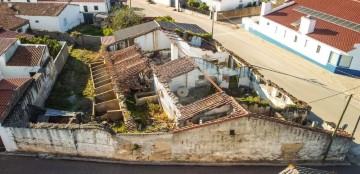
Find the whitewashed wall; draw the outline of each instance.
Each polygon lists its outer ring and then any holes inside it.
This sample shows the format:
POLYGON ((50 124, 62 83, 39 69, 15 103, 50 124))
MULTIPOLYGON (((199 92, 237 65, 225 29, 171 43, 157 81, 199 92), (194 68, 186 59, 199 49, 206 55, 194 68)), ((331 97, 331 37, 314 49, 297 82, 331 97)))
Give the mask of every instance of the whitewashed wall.
POLYGON ((353 56, 352 63, 351 61, 350 69, 360 70, 360 43, 358 44, 357 44, 353 47, 355 47, 355 49, 347 53, 351 56, 353 56))
POLYGON ((52 31, 65 32, 70 29, 78 25, 84 21, 83 16, 80 12, 78 6, 74 5, 67 5, 67 7, 57 16, 35 16, 19 15, 15 15, 21 18, 29 20, 31 30, 32 29, 39 30, 52 31))
POLYGON ((80 12, 86 13, 108 13, 110 9, 110 8, 107 3, 106 1, 102 2, 70 2, 70 4, 78 5, 79 7, 80 12), (88 11, 86 12, 84 10, 84 6, 87 6, 88 11), (98 10, 95 10, 95 6, 98 6, 98 10))
POLYGON ((5 51, 7 52, 5 52, 1 55, 0 56, 0 65, 2 68, 0 69, 3 69, 6 65, 6 61, 7 63, 9 59, 10 60, 11 57, 14 53, 20 44, 20 41, 18 40, 5 51))
MULTIPOLYGON (((24 2, 28 2, 28 0, 11 0, 11 2, 22 2, 23 4, 24 2)), ((37 3, 37 0, 30 0, 30 3, 37 3)), ((4 2, 8 2, 7 0, 4 0, 4 2)), ((10 2, 10 1, 9 2, 10 2)))
POLYGON ((153 51, 166 49, 170 49, 170 42, 162 31, 156 30, 156 31, 143 35, 134 39, 134 42, 138 44, 141 47, 142 51, 153 51))

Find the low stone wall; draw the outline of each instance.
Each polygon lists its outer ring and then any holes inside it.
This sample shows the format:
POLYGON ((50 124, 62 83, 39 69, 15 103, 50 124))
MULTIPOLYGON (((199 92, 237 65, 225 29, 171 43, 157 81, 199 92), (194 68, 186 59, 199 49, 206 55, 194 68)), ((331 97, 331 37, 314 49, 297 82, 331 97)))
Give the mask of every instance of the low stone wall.
POLYGON ((220 11, 216 12, 216 15, 215 19, 218 20, 225 20, 229 19, 238 18, 249 16, 256 16, 260 15, 261 7, 259 6, 255 6, 257 7, 250 7, 239 9, 232 10, 226 11, 220 11))
MULTIPOLYGON (((72 125, 42 124, 32 125, 28 128, 6 127, 0 127, 0 133, 6 147, 7 151, 18 152, 22 151, 29 152, 35 152, 59 154, 75 156, 95 157, 136 161, 163 161, 198 162, 283 162, 287 163, 296 161, 299 162, 305 161, 317 162, 321 160, 328 144, 330 139, 330 132, 326 132, 313 128, 305 127, 292 123, 282 121, 267 117, 253 115, 251 116, 239 117, 224 119, 178 130, 171 133, 139 134, 115 134, 100 125, 72 125)), ((337 136, 334 140, 328 156, 328 160, 343 161, 351 143, 351 139, 337 136)))
POLYGON ((101 45, 101 36, 97 36, 83 35, 71 36, 70 34, 66 33, 54 32, 44 31, 32 30, 32 34, 36 36, 43 36, 47 35, 51 38, 57 40, 62 40, 67 42, 70 44, 76 44, 81 47, 88 48, 92 48, 99 49, 101 45))

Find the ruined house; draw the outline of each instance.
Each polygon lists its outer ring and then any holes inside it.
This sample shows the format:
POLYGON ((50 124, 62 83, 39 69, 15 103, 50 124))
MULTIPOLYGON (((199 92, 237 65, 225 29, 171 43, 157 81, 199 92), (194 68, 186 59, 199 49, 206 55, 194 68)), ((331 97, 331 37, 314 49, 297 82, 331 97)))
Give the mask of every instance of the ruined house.
MULTIPOLYGON (((218 162, 287 162, 291 161, 302 162, 307 161, 318 162, 322 160, 332 132, 308 121, 308 113, 311 107, 267 79, 238 56, 227 50, 214 40, 202 38, 205 31, 193 24, 165 23, 152 22, 125 29, 130 32, 126 36, 119 38, 115 32, 115 36, 102 39, 106 43, 108 50, 104 60, 91 65, 91 72, 96 95, 94 99, 94 113, 96 123, 80 124, 62 124, 42 123, 30 124, 24 127, 2 126, 0 130, 7 151, 23 151, 41 153, 51 153, 76 156, 96 157, 136 161, 218 162), (158 103, 172 125, 171 129, 148 132, 143 130, 156 121, 155 117, 142 120, 142 115, 133 111, 130 107, 139 107, 148 102, 158 103), (111 126, 117 122, 123 122, 127 131, 119 133, 111 126)), ((343 130, 339 130, 330 149, 327 161, 343 161, 353 138, 343 130)))

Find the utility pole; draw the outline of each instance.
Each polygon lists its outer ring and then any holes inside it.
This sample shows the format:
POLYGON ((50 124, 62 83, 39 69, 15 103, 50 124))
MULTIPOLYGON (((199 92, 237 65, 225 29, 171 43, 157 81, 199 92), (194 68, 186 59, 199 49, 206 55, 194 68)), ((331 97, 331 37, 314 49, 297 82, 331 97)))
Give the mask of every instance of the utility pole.
POLYGON ((129 0, 129 8, 131 8, 131 0, 129 0))
POLYGON ((360 120, 360 116, 359 116, 356 124, 354 129, 352 133, 352 136, 353 138, 355 133, 360 120))
POLYGON ((330 141, 324 155, 323 161, 324 163, 326 159, 329 151, 333 142, 333 140, 337 133, 337 131, 340 125, 344 115, 347 109, 351 99, 353 95, 354 94, 350 94, 349 97, 349 98, 343 111, 340 118, 330 139, 330 141))
POLYGON ((214 25, 215 15, 215 8, 213 5, 212 7, 211 15, 212 19, 212 30, 211 34, 213 38, 214 29, 214 25))

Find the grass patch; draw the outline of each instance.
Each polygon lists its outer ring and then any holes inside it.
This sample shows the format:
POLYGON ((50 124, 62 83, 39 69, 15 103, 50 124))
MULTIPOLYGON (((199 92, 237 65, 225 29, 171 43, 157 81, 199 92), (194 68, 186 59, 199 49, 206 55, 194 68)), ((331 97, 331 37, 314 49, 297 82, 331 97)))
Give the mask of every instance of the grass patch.
POLYGON ((87 115, 90 115, 92 110, 92 101, 95 95, 93 87, 93 83, 91 79, 90 74, 89 63, 96 60, 100 57, 98 53, 87 50, 79 49, 72 49, 72 47, 69 47, 70 55, 67 60, 62 71, 57 80, 52 91, 49 96, 45 103, 45 107, 54 109, 70 111, 78 111, 83 112, 87 115))
POLYGON ((111 36, 113 33, 114 32, 113 29, 109 28, 102 28, 98 27, 88 24, 84 24, 76 27, 69 31, 69 33, 74 33, 72 32, 79 34, 91 35, 96 36, 111 36))

